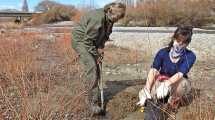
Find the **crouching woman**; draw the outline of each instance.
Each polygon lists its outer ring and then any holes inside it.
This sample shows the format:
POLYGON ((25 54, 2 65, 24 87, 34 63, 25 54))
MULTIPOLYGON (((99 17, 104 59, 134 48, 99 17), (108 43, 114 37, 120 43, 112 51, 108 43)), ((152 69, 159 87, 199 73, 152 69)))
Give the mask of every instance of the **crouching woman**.
POLYGON ((188 73, 192 67, 196 60, 196 56, 192 51, 187 49, 187 47, 191 41, 193 32, 192 33, 192 28, 188 26, 182 26, 184 27, 179 27, 175 30, 174 35, 173 35, 168 47, 160 49, 156 55, 154 59, 153 63, 149 72, 146 84, 143 89, 139 92, 139 97, 140 101, 136 104, 142 106, 144 105, 146 100, 149 99, 160 99, 164 98, 168 95, 171 95, 168 99, 168 104, 172 106, 173 107, 177 107, 179 102, 182 97, 183 96, 190 92, 191 88, 191 84, 189 80, 188 79, 188 73))

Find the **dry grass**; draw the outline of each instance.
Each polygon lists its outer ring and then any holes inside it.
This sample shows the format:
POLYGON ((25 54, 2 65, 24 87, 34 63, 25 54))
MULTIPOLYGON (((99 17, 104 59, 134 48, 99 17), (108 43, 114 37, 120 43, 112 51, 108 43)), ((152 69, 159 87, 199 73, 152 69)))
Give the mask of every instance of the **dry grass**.
POLYGON ((107 47, 105 49, 105 53, 104 62, 108 64, 133 64, 141 62, 145 59, 143 53, 139 52, 140 51, 130 50, 125 48, 117 47, 113 45, 107 45, 107 47))
POLYGON ((192 120, 190 119, 195 120, 214 120, 215 116, 215 112, 214 103, 209 100, 206 96, 202 95, 200 96, 196 94, 200 94, 196 92, 197 93, 192 94, 193 99, 194 97, 194 101, 192 101, 192 103, 183 108, 180 109, 182 109, 180 114, 180 118, 184 120, 192 120))
MULTIPOLYGON (((0 105, 1 108, 0 115, 2 119, 9 117, 13 119, 65 119, 66 117, 76 119, 87 117, 84 101, 84 92, 80 77, 80 69, 81 69, 77 63, 77 56, 71 48, 71 41, 70 30, 59 28, 53 31, 55 33, 63 32, 65 34, 58 34, 33 32, 22 31, 22 29, 16 29, 16 31, 6 31, 0 35, 0 46, 1 50, 0 55, 0 67, 2 68, 0 71, 0 95, 2 102, 0 105)), ((137 61, 137 59, 133 59, 138 53, 135 54, 127 49, 117 48, 113 46, 108 46, 105 62, 112 64, 126 63, 133 63, 137 61), (122 54, 118 52, 111 57, 112 50, 119 50, 122 54), (124 54, 125 51, 129 54, 124 54)))
POLYGON ((201 26, 213 23, 215 23, 215 17, 213 13, 214 12, 213 8, 214 9, 213 5, 215 4, 214 1, 208 0, 179 0, 181 1, 175 0, 160 0, 156 2, 147 2, 140 4, 138 4, 137 8, 129 8, 127 11, 127 17, 125 21, 124 22, 125 25, 129 25, 133 26, 137 25, 144 26, 173 26, 182 24, 186 24, 196 26, 201 26))
MULTIPOLYGON (((64 31, 64 34, 56 35, 52 33, 27 32, 20 29, 15 30, 17 31, 7 31, 0 35, 0 87, 0 119, 4 119, 8 118, 13 119, 33 120, 38 119, 73 119, 78 120, 82 118, 86 118, 88 115, 88 111, 86 111, 86 105, 84 102, 84 91, 81 79, 80 80, 81 69, 77 62, 77 56, 71 48, 70 43, 71 45, 70 39, 71 37, 68 29, 56 29, 55 32, 64 31)), ((130 50, 109 45, 105 50, 105 63, 110 64, 117 64, 138 63, 144 59, 144 55, 136 51, 130 51, 130 50)), ((183 112, 183 119, 189 119, 191 115, 193 119, 201 120, 205 119, 210 120, 214 115, 214 108, 210 107, 210 104, 205 104, 204 110, 201 103, 197 101, 193 103, 194 107, 183 112)))
POLYGON ((5 29, 13 29, 22 28, 23 26, 23 24, 17 24, 13 22, 4 22, 0 23, 0 28, 5 29))
POLYGON ((75 9, 65 7, 61 6, 57 7, 55 7, 49 10, 48 11, 41 14, 37 14, 32 16, 32 18, 28 24, 32 25, 36 25, 45 24, 57 22, 62 21, 67 21, 75 19, 73 20, 75 20, 77 15, 75 14, 79 13, 79 11, 75 9))
POLYGON ((83 11, 77 11, 75 16, 74 16, 70 19, 73 20, 75 22, 79 22, 81 17, 82 16, 86 13, 83 11))
POLYGON ((19 119, 49 119, 55 117, 66 117, 54 115, 58 112, 67 112, 65 105, 71 103, 74 95, 78 93, 79 89, 70 90, 70 88, 79 85, 79 79, 75 82, 70 79, 77 79, 79 78, 78 74, 79 68, 76 61, 76 55, 72 51, 70 47, 66 42, 68 37, 65 36, 58 39, 54 44, 43 38, 44 34, 36 33, 25 33, 21 32, 13 33, 9 33, 5 32, 7 33, 2 34, 0 39, 1 45, 0 61, 1 61, 0 65, 2 69, 0 70, 1 80, 0 79, 1 84, 0 88, 1 92, 1 100, 6 104, 1 104, 1 117, 4 118, 9 117, 19 119), (53 62, 60 62, 52 65, 48 62, 53 62))

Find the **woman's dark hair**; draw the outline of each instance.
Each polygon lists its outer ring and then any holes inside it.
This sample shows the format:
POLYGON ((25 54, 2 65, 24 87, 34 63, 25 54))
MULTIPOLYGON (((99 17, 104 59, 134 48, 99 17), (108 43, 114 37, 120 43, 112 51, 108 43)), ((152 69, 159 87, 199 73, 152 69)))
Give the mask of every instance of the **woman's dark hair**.
POLYGON ((184 43, 188 45, 191 41, 192 40, 193 28, 192 26, 181 26, 177 27, 177 28, 174 33, 174 34, 171 39, 170 43, 168 45, 167 50, 170 51, 170 50, 173 46, 174 40, 176 39, 181 35, 185 37, 185 39, 184 43))
POLYGON ((104 6, 104 12, 107 13, 110 8, 113 7, 119 8, 124 10, 124 12, 123 12, 121 17, 123 18, 125 16, 126 6, 125 4, 118 2, 112 2, 114 3, 110 3, 104 6))

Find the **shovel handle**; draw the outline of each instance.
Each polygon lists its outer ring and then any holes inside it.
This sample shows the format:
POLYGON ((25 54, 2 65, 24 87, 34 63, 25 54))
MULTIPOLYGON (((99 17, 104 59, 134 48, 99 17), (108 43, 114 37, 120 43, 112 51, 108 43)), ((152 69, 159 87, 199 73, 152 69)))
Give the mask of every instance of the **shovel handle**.
POLYGON ((99 64, 100 74, 99 87, 100 85, 99 89, 100 88, 101 102, 101 109, 104 110, 104 97, 103 86, 103 82, 102 69, 102 63, 99 64))

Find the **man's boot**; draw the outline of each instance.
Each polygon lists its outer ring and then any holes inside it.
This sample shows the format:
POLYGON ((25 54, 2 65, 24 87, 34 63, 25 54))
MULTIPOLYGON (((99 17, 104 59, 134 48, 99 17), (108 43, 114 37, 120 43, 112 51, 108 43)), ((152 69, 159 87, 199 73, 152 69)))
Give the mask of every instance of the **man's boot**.
POLYGON ((101 107, 96 104, 95 105, 94 103, 90 105, 90 110, 93 115, 97 115, 101 114, 102 110, 101 107))
POLYGON ((93 89, 95 90, 91 90, 93 91, 89 93, 91 94, 88 95, 88 102, 90 111, 93 115, 97 115, 101 114, 102 110, 100 106, 99 105, 99 99, 98 94, 99 94, 97 90, 97 88, 93 89))

